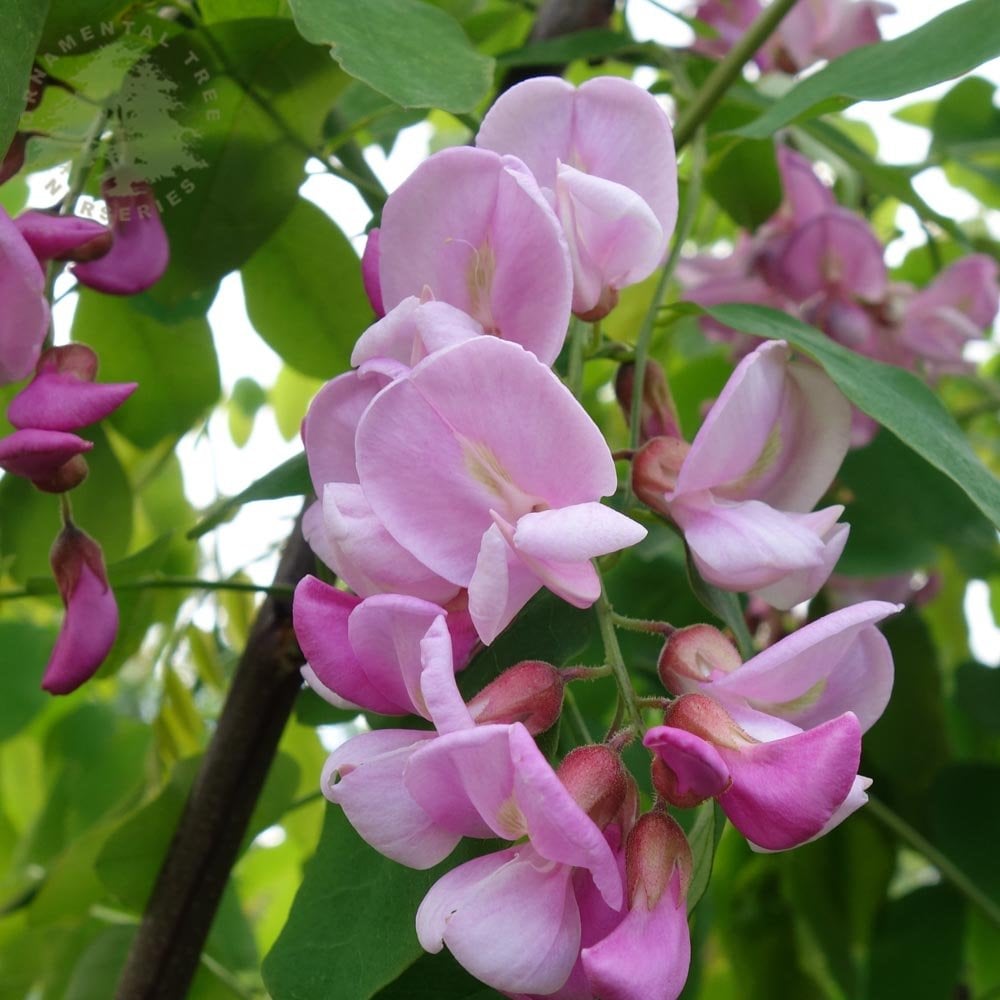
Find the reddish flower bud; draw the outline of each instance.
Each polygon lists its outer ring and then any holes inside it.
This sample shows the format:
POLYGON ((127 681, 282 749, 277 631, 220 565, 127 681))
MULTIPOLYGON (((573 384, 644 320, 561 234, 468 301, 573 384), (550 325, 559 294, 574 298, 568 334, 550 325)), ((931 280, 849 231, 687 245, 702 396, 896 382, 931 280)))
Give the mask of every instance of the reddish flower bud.
POLYGON ((658 666, 659 675, 665 687, 674 694, 683 694, 693 689, 691 682, 701 683, 732 672, 742 665, 742 659, 738 651, 731 641, 717 629, 707 624, 698 624, 677 630, 667 640, 659 657, 658 666))
POLYGON ((664 498, 665 494, 675 489, 679 471, 691 446, 677 437, 654 437, 646 443, 635 456, 632 467, 632 483, 636 496, 654 510, 669 516, 669 511, 664 498))
POLYGON ((534 736, 553 726, 561 711, 564 683, 557 669, 550 664, 540 661, 523 661, 505 671, 470 700, 467 706, 474 721, 479 725, 491 723, 508 724, 520 721, 534 736))
POLYGON ((677 906, 685 895, 692 875, 693 861, 691 850, 682 828, 671 816, 660 808, 640 817, 628 838, 626 846, 626 874, 627 898, 630 910, 642 905, 649 911, 655 907, 670 884, 675 870, 679 871, 679 896, 671 901, 677 906))
MULTIPOLYGON (((644 371, 642 401, 640 413, 640 428, 639 443, 643 444, 655 437, 665 436, 679 438, 681 434, 669 385, 663 368, 655 360, 648 360, 644 371)), ((619 366, 615 382, 616 395, 627 423, 631 424, 635 373, 635 363, 626 363, 619 366)))
POLYGON ((564 758, 557 771, 559 778, 581 808, 602 829, 623 816, 623 808, 630 791, 626 770, 617 752, 604 745, 590 745, 575 749, 564 758))
POLYGON ((32 478, 33 485, 42 492, 55 493, 64 493, 77 487, 86 479, 89 473, 89 467, 82 455, 75 455, 60 466, 50 472, 32 478))
POLYGON ((79 687, 94 674, 108 654, 114 642, 118 627, 118 611, 114 596, 109 586, 101 548, 93 539, 70 523, 65 526, 53 545, 50 557, 53 572, 66 609, 66 615, 43 678, 42 687, 53 694, 67 694, 79 687))

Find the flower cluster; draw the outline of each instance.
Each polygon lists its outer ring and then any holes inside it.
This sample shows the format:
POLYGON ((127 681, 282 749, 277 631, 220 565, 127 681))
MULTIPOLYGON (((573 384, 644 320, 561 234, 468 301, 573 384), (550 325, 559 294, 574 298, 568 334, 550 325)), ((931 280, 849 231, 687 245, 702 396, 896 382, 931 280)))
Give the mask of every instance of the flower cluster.
POLYGON ((109 584, 100 545, 73 524, 65 494, 82 483, 89 471, 84 456, 94 445, 77 432, 106 418, 136 390, 137 383, 96 383, 98 357, 91 348, 77 343, 43 349, 50 330, 50 308, 46 293, 45 267, 52 261, 73 261, 73 274, 80 283, 108 294, 127 295, 145 290, 158 280, 168 264, 169 248, 150 186, 138 181, 124 185, 125 194, 111 195, 123 186, 120 176, 117 189, 110 179, 104 186, 111 228, 83 218, 30 210, 12 220, 0 207, 0 299, 5 307, 0 315, 0 384, 16 383, 32 375, 31 381, 12 398, 6 414, 15 431, 0 440, 0 469, 28 479, 41 491, 62 494, 63 528, 52 547, 50 564, 67 612, 43 679, 43 687, 56 695, 70 693, 92 676, 111 650, 118 628, 118 609, 109 584))
MULTIPOLYGON (((361 261, 366 289, 380 318, 357 340, 350 370, 321 388, 303 422, 303 438, 316 499, 304 518, 305 538, 349 591, 308 575, 296 589, 293 613, 309 686, 336 706, 419 720, 402 728, 380 728, 354 736, 331 754, 321 787, 369 845, 401 864, 424 870, 445 861, 462 838, 507 841, 506 847, 455 867, 434 883, 415 916, 419 941, 431 953, 446 947, 475 977, 517 998, 671 1000, 684 988, 690 954, 686 904, 693 866, 691 850, 671 811, 716 798, 734 823, 760 850, 787 849, 821 834, 863 803, 868 780, 858 775, 861 734, 885 708, 893 673, 888 648, 873 626, 896 606, 874 602, 841 611, 798 631, 745 663, 723 634, 704 624, 680 631, 662 623, 661 675, 668 692, 661 723, 644 732, 636 722, 551 764, 534 739, 559 720, 566 684, 610 672, 529 660, 512 665, 467 701, 455 678, 543 586, 579 609, 594 605, 603 590, 594 559, 640 542, 647 530, 604 502, 618 487, 614 460, 599 429, 553 370, 572 314, 592 322, 614 309, 620 289, 651 274, 663 261, 676 216, 676 171, 670 125, 652 96, 627 81, 602 77, 575 89, 558 78, 530 80, 504 94, 486 116, 475 147, 437 152, 391 195, 361 261), (637 738, 649 749, 656 800, 646 809, 620 751, 637 738)), ((622 374, 619 392, 644 391, 643 448, 632 464, 635 494, 681 529, 704 578, 787 607, 812 595, 828 576, 847 537, 839 505, 814 511, 848 448, 850 407, 826 377, 774 342, 743 360, 690 446, 680 438, 661 371, 651 367, 640 391, 622 374)))
MULTIPOLYGON (((729 257, 700 256, 684 262, 679 272, 691 300, 706 306, 730 302, 749 302, 782 309, 816 326, 843 346, 877 360, 919 371, 929 377, 970 370, 962 355, 965 345, 988 329, 997 315, 1000 292, 997 263, 987 255, 975 254, 956 260, 922 290, 889 279, 880 242, 864 218, 837 205, 833 192, 816 176, 809 161, 788 147, 778 145, 777 158, 785 198, 774 216, 752 235, 744 234, 729 257)), ((708 335, 735 341, 741 350, 747 350, 753 341, 707 318, 701 324, 708 335)), ((862 414, 853 415, 852 444, 861 445, 871 439, 876 426, 862 414)))

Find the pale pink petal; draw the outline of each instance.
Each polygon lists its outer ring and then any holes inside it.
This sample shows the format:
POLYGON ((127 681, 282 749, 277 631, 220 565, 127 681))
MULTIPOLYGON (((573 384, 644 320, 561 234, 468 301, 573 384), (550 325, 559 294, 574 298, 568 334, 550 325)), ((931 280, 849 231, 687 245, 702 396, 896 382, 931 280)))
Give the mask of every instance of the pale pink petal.
POLYGON ((540 559, 568 562, 587 560, 635 545, 647 535, 646 529, 633 520, 605 505, 594 501, 550 510, 527 513, 518 520, 513 538, 515 546, 518 550, 540 559))
POLYGON ((379 229, 375 227, 369 231, 361 261, 363 286, 376 316, 381 317, 385 315, 385 310, 383 305, 379 277, 380 256, 379 249, 379 229))
POLYGON ((412 753, 436 737, 432 732, 397 730, 379 730, 352 737, 329 757, 323 771, 321 787, 325 796, 342 807, 350 823, 362 838, 382 854, 402 864, 419 869, 430 868, 449 855, 460 839, 459 835, 434 823, 409 795, 403 783, 403 774, 412 753))
POLYGON ((720 804, 733 824, 753 843, 770 850, 784 850, 798 845, 815 836, 825 827, 853 789, 860 757, 861 730, 857 719, 849 712, 808 731, 776 741, 756 744, 734 751, 721 746, 718 751, 730 768, 734 784, 719 797, 720 804))
POLYGON ((753 593, 776 609, 787 610, 804 601, 812 599, 832 573, 846 545, 850 529, 850 525, 837 523, 826 527, 822 519, 835 519, 843 509, 839 507, 824 508, 813 515, 789 514, 804 524, 806 518, 815 518, 819 525, 816 532, 823 545, 821 561, 818 565, 793 571, 774 583, 754 589, 753 593))
POLYGON ((433 300, 424 302, 415 296, 409 296, 363 333, 356 343, 351 358, 352 365, 359 366, 378 358, 391 358, 410 368, 428 355, 443 348, 483 334, 481 325, 465 313, 451 305, 433 300))
POLYGON ((881 40, 881 34, 877 21, 878 17, 895 11, 895 7, 889 4, 867 0, 860 0, 860 2, 841 3, 836 21, 831 30, 816 48, 817 55, 828 60, 834 59, 858 47, 874 44, 881 40))
POLYGON ((747 699, 758 710, 779 716, 806 730, 850 710, 857 717, 864 732, 882 715, 892 689, 893 661, 887 642, 873 625, 902 609, 901 605, 872 600, 839 610, 799 628, 731 672, 707 684, 702 690, 727 701, 734 696, 747 699))
POLYGON ((675 868, 667 889, 651 910, 641 903, 629 911, 619 925, 606 938, 581 951, 582 964, 595 994, 603 1000, 676 1000, 684 987, 690 962, 690 938, 686 909, 680 887, 680 871, 675 868))
POLYGON ((766 449, 783 404, 789 349, 783 341, 769 341, 761 345, 739 363, 706 417, 693 441, 678 478, 676 495, 729 484, 752 471, 766 449))
POLYGON ((30 375, 37 363, 49 324, 49 308, 44 293, 45 277, 42 269, 27 243, 4 209, 0 206, 0 301, 3 305, 0 311, 0 385, 18 381, 30 375))
POLYGON ((813 217, 836 207, 836 200, 832 190, 822 183, 813 170, 811 162, 805 157, 780 143, 775 150, 784 194, 782 212, 793 226, 800 226, 813 217))
POLYGON ((520 610, 542 585, 541 580, 516 554, 504 539, 496 525, 491 525, 483 536, 474 572, 469 585, 469 611, 477 632, 484 643, 488 645, 507 627, 520 610))
POLYGON ((435 299, 451 304, 471 315, 488 332, 524 345, 548 364, 555 360, 564 339, 569 316, 572 281, 568 254, 557 218, 521 161, 482 149, 459 147, 443 150, 422 163, 389 198, 383 212, 379 242, 381 290, 385 307, 390 310, 409 295, 423 295, 426 287, 435 299))
POLYGON ((451 732, 473 727, 475 723, 458 690, 455 678, 455 662, 453 654, 452 638, 443 615, 439 615, 427 631, 420 643, 421 672, 420 677, 420 696, 428 717, 434 724, 437 731, 443 735, 451 732))
POLYGON ((355 372, 347 372, 326 383, 312 401, 302 424, 302 435, 314 491, 320 499, 323 495, 323 488, 326 483, 358 483, 355 459, 355 432, 362 413, 386 382, 377 377, 364 377, 355 372))
POLYGON ((392 537, 374 514, 360 486, 350 483, 329 483, 322 492, 323 543, 327 546, 319 555, 358 594, 365 597, 380 593, 399 593, 443 604, 456 596, 459 587, 438 576, 421 563, 392 537))
POLYGON ((527 845, 470 861, 443 876, 430 890, 416 913, 417 934, 423 949, 436 954, 445 944, 460 964, 481 981, 501 991, 550 994, 566 981, 578 954, 580 939, 579 915, 573 894, 570 868, 543 860, 527 845))

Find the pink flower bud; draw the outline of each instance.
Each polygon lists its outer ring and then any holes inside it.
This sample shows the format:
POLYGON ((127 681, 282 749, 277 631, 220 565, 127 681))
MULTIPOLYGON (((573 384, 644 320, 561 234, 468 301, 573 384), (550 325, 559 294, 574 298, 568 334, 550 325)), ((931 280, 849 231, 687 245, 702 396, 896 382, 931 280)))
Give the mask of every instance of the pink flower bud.
POLYGON ((70 523, 65 526, 53 545, 50 556, 53 572, 66 609, 66 615, 43 678, 42 687, 53 694, 67 694, 75 690, 93 675, 107 656, 114 642, 118 627, 118 608, 108 582, 102 551, 98 543, 70 523))
POLYGON ((640 816, 626 843, 626 872, 627 898, 630 910, 642 905, 648 910, 653 910, 670 885, 675 870, 680 871, 679 896, 671 901, 677 907, 686 892, 692 874, 693 862, 691 850, 683 831, 677 822, 663 810, 657 810, 640 816))
POLYGON ((691 681, 700 682, 710 681, 721 674, 728 674, 740 667, 743 662, 734 644, 717 629, 707 624, 697 624, 677 630, 667 640, 659 657, 658 670, 662 682, 667 689, 676 694, 682 694, 689 690, 691 681))
MULTIPOLYGON (((59 485, 64 482, 65 474, 62 467, 72 459, 91 449, 93 444, 71 433, 30 428, 18 430, 0 440, 0 467, 8 472, 32 480, 39 488, 49 492, 60 492, 72 486, 59 485)), ((79 485, 81 478, 71 484, 79 485)), ((76 467, 79 472, 79 462, 76 467)))
POLYGON ((606 745, 591 745, 574 749, 564 758, 557 771, 559 778, 577 803, 598 826, 603 829, 620 816, 629 792, 626 770, 618 754, 606 745))
POLYGON ((135 391, 137 383, 94 384, 98 361, 96 352, 81 343, 48 349, 37 364, 35 379, 11 400, 7 416, 16 428, 32 428, 51 431, 73 431, 101 420, 111 413, 135 391))
POLYGON ((145 181, 110 178, 102 184, 114 241, 110 251, 99 259, 78 264, 72 271, 82 284, 108 294, 130 295, 145 291, 159 280, 169 264, 169 246, 152 189, 145 181))
POLYGON ((468 702, 469 713, 477 724, 510 724, 520 721, 533 736, 550 728, 558 718, 562 707, 564 684, 557 668, 543 661, 524 661, 506 670, 468 702))
POLYGON ((89 466, 82 455, 75 455, 61 465, 49 472, 39 475, 32 479, 33 484, 39 491, 57 494, 67 492, 79 486, 87 477, 89 473, 89 466))
MULTIPOLYGON (((657 362, 651 360, 646 363, 643 381, 643 395, 640 413, 640 429, 639 441, 642 445, 654 437, 665 436, 679 438, 681 434, 671 393, 665 372, 657 362)), ((633 401, 635 366, 632 362, 619 366, 615 382, 616 394, 626 420, 630 424, 633 401)))
POLYGON ((651 508, 669 516, 669 511, 664 495, 676 488, 678 474, 691 446, 680 438, 669 436, 651 438, 640 450, 633 460, 632 471, 632 483, 636 496, 651 508))

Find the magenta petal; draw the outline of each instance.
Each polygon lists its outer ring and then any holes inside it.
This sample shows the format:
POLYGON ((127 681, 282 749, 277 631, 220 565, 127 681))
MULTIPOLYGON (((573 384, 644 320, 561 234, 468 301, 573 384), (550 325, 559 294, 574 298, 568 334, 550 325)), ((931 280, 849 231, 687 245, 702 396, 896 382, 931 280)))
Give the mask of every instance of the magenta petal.
POLYGON ((30 479, 44 479, 70 459, 92 449, 94 444, 71 433, 30 428, 18 430, 0 440, 0 467, 11 473, 30 479))
POLYGON ((416 920, 418 939, 425 950, 437 954, 445 944, 460 964, 485 984, 506 992, 550 994, 564 984, 576 960, 580 941, 580 919, 572 888, 570 867, 544 861, 528 845, 469 861, 443 876, 430 890, 418 910, 416 920))
POLYGON ((389 714, 408 714, 410 709, 378 690, 368 679, 351 646, 348 636, 348 623, 350 615, 360 602, 359 598, 336 589, 312 576, 306 576, 296 587, 293 604, 293 622, 298 643, 309 665, 324 687, 332 691, 339 697, 368 710, 389 714))
POLYGON ((85 560, 80 567, 78 579, 66 602, 66 614, 42 681, 42 687, 53 694, 68 694, 80 686, 96 672, 112 648, 117 634, 119 619, 117 606, 114 595, 106 581, 100 579, 85 560))
POLYGON ((27 243, 4 209, 0 207, 0 343, 0 385, 18 381, 30 375, 38 360, 49 325, 49 308, 44 293, 45 278, 42 269, 27 243))
POLYGON ((667 888, 651 911, 640 901, 610 934, 595 944, 582 950, 581 959, 594 994, 604 1000, 676 1000, 684 987, 690 962, 690 938, 686 909, 680 889, 680 871, 675 868, 667 888))
POLYGON ((732 772, 733 785, 719 797, 720 804, 733 824, 752 842, 768 850, 784 850, 805 842, 821 831, 849 795, 854 784, 860 758, 861 730, 857 718, 852 713, 847 713, 808 731, 771 742, 759 743, 738 750, 718 749, 732 772))
POLYGON ((715 797, 723 793, 730 783, 730 769, 712 744, 685 730, 671 726, 663 725, 648 729, 642 743, 657 754, 671 770, 677 779, 677 790, 683 795, 690 794, 702 799, 715 797))
POLYGON ((138 383, 96 383, 82 380, 70 374, 42 372, 12 399, 7 412, 8 419, 14 427, 61 431, 72 431, 100 421, 120 406, 138 388, 138 383))
POLYGON ((354 736, 332 754, 324 767, 321 786, 325 796, 342 807, 349 821, 361 837, 382 854, 402 864, 419 869, 429 868, 443 860, 456 846, 460 836, 436 825, 408 794, 403 782, 403 774, 412 753, 436 737, 431 732, 396 730, 379 730, 354 736))
POLYGON ((158 281, 165 271, 169 262, 169 245, 151 187, 145 182, 137 181, 124 186, 122 190, 113 182, 103 184, 103 189, 114 239, 110 252, 96 260, 73 266, 73 274, 84 285, 109 294, 130 295, 146 290, 158 281))
POLYGON ((93 241, 108 237, 108 230, 98 222, 71 215, 55 215, 39 211, 27 211, 17 217, 15 224, 36 257, 42 263, 65 256, 93 241))

